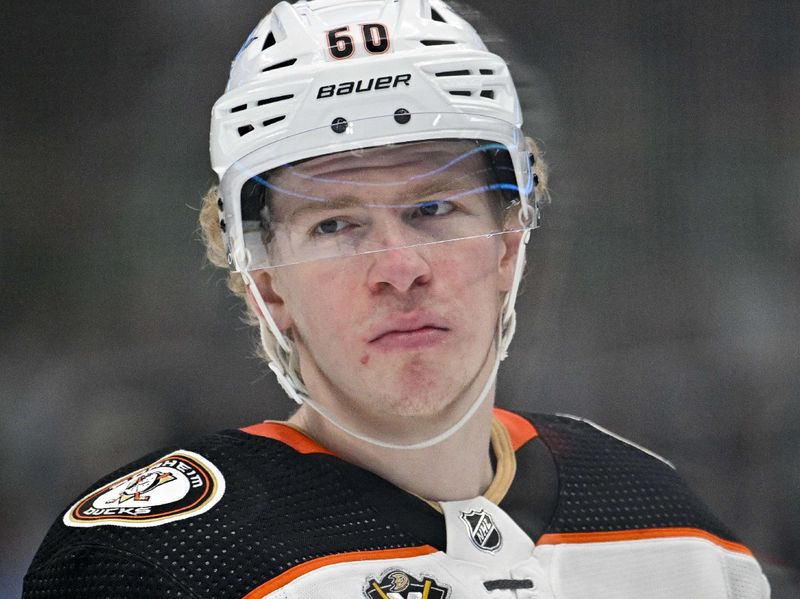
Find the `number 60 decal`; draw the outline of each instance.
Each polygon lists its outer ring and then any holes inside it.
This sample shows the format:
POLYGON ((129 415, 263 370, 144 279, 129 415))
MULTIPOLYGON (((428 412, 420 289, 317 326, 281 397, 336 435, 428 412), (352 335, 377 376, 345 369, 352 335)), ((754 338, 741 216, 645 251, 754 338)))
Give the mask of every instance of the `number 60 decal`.
MULTIPOLYGON (((350 33, 350 26, 343 26, 327 32, 328 49, 332 57, 336 59, 343 59, 350 58, 355 52, 355 47, 353 38, 350 33)), ((389 39, 387 29, 383 24, 377 23, 368 23, 360 25, 361 33, 366 51, 371 54, 380 54, 386 52, 389 47, 389 39)))

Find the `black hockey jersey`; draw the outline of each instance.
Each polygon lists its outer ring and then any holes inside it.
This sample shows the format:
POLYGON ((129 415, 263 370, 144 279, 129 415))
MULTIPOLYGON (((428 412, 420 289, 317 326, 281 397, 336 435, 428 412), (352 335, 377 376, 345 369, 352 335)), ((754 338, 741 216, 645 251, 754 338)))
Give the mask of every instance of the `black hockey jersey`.
POLYGON ((315 599, 534 599, 633 598, 761 599, 769 596, 769 586, 749 550, 708 512, 666 461, 588 422, 570 417, 514 413, 497 408, 491 437, 496 476, 483 496, 461 501, 427 502, 339 458, 287 423, 270 422, 208 436, 186 449, 173 449, 151 454, 100 481, 70 507, 52 527, 31 564, 24 585, 24 599, 87 597, 135 597, 315 599))

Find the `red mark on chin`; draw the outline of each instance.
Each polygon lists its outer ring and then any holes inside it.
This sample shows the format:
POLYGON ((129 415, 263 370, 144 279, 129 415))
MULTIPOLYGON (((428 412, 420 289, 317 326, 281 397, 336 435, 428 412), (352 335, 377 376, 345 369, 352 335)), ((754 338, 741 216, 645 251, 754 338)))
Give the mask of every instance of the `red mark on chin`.
POLYGON ((362 365, 366 365, 369 361, 370 357, 369 354, 364 354, 360 359, 360 361, 362 365))

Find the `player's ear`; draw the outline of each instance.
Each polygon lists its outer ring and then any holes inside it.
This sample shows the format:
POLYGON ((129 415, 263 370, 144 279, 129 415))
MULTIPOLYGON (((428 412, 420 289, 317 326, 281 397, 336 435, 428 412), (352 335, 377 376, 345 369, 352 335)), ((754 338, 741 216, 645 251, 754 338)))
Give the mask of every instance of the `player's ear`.
MULTIPOLYGON (((293 322, 289 314, 287 306, 284 300, 275 289, 273 276, 266 270, 258 270, 250 273, 263 301, 279 330, 284 331, 288 330, 291 326, 293 322)), ((246 299, 249 309, 260 319, 264 318, 263 312, 255 298, 252 287, 248 286, 246 290, 246 299)))
POLYGON ((506 292, 512 289, 518 251, 525 251, 519 246, 524 233, 520 231, 505 232, 499 236, 501 244, 498 269, 500 277, 500 292, 506 292))

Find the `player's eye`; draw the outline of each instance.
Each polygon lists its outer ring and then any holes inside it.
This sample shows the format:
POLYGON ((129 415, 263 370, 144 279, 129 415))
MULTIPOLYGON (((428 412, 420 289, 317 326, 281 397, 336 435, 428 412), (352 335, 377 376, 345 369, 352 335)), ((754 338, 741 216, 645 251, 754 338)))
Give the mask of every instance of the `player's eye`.
POLYGON ((318 236, 332 235, 341 231, 350 226, 350 223, 344 220, 331 218, 322 221, 315 226, 312 231, 313 235, 318 236))
POLYGON ((416 208, 416 213, 422 216, 443 216, 452 212, 455 208, 454 203, 447 201, 432 201, 430 202, 426 202, 419 204, 416 208))

